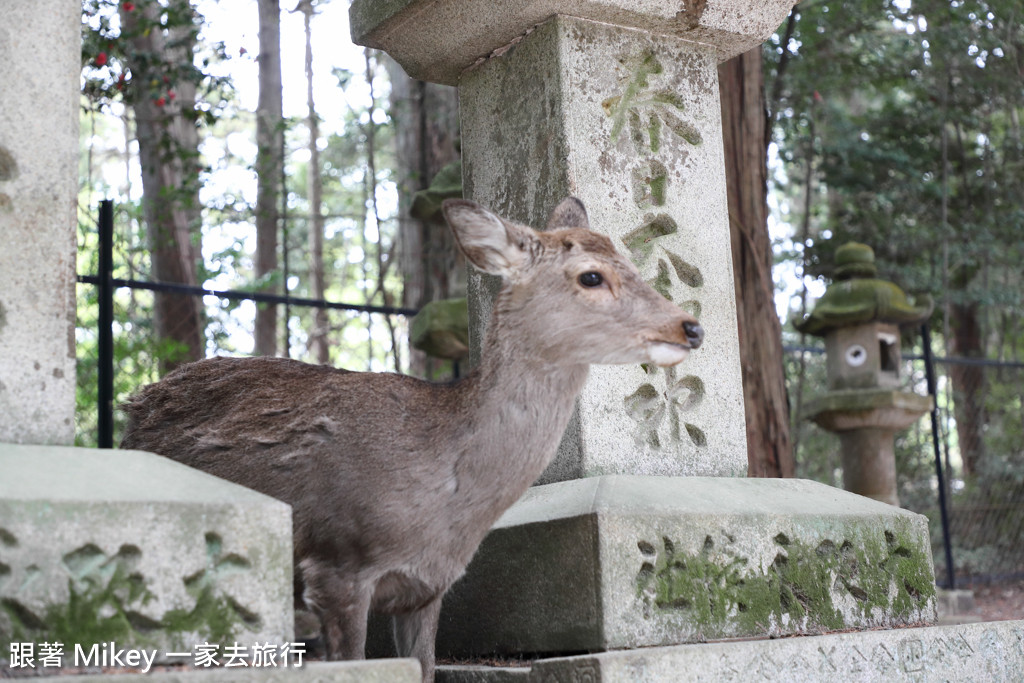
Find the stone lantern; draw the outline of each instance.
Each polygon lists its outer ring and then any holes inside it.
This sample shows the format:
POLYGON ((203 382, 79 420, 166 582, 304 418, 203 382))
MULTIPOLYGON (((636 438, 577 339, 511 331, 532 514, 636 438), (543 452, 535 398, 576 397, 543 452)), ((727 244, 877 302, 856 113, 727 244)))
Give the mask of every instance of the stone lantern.
POLYGON ((844 486, 847 490, 898 506, 894 450, 894 432, 907 428, 931 408, 931 398, 899 389, 901 360, 899 327, 923 322, 932 311, 933 301, 926 295, 913 302, 895 283, 876 278, 877 271, 871 246, 849 242, 837 249, 835 280, 816 304, 812 313, 794 325, 799 332, 824 337, 826 345, 828 391, 804 407, 807 417, 823 428, 840 436, 844 486))

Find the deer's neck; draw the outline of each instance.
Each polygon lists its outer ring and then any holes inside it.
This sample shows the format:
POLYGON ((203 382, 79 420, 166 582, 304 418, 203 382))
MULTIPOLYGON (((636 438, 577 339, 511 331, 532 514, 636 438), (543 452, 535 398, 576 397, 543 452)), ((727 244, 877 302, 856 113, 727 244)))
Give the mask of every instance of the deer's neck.
POLYGON ((481 364, 460 386, 462 390, 461 403, 466 417, 463 448, 456 466, 459 489, 474 500, 468 501, 482 518, 488 518, 487 527, 537 479, 553 458, 587 376, 588 365, 561 365, 542 362, 529 352, 529 343, 521 329, 500 324, 497 305, 484 345, 481 364))

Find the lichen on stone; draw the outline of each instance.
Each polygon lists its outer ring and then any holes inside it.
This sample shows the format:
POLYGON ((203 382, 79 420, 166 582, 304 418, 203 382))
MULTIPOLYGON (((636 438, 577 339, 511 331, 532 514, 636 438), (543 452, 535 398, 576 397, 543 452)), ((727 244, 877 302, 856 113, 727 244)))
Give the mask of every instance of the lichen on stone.
POLYGON ((881 538, 874 532, 858 531, 835 540, 826 538, 814 544, 790 537, 796 534, 778 533, 770 542, 777 552, 767 567, 760 567, 728 538, 716 541, 710 533, 697 553, 682 552, 668 536, 661 538, 661 550, 647 538, 637 542, 643 560, 635 582, 647 618, 669 614, 683 615, 702 638, 798 632, 819 633, 855 626, 902 623, 918 621, 932 603, 936 591, 930 560, 907 533, 887 528, 881 538))

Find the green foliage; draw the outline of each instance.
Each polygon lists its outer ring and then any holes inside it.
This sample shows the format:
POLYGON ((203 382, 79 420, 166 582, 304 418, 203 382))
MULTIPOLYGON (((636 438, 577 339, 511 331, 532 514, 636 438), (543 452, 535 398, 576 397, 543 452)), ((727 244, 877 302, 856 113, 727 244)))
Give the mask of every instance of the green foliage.
MULTIPOLYGON (((782 167, 776 173, 776 194, 797 235, 792 253, 784 255, 809 275, 832 275, 836 246, 852 240, 869 244, 875 249, 880 275, 912 293, 930 293, 937 302, 931 325, 948 354, 1017 360, 1024 358, 1024 273, 1024 210, 1020 190, 1024 177, 1024 138, 1020 122, 1024 113, 1024 32, 1018 0, 926 0, 885 2, 819 2, 798 4, 789 34, 785 25, 766 47, 767 88, 773 96, 774 134, 782 167)), ((1019 382, 986 371, 984 382, 952 387, 957 401, 984 406, 969 412, 961 407, 945 426, 956 465, 967 456, 957 438, 973 419, 985 445, 975 476, 993 482, 1016 478, 1021 466, 1024 421, 1013 407, 1020 398, 1019 382)), ((928 457, 912 455, 913 449, 930 450, 928 434, 915 432, 899 436, 896 453, 902 473, 920 472, 928 457)), ((832 464, 805 452, 799 455, 813 477, 827 476, 832 464)), ((807 387, 824 386, 807 376, 807 387)))
POLYGON ((1017 1, 978 2, 955 0, 948 2, 884 2, 880 13, 877 2, 800 4, 791 41, 784 47, 778 35, 768 51, 769 84, 779 78, 776 135, 787 178, 781 189, 795 200, 807 189, 807 168, 812 168, 813 210, 805 256, 810 273, 830 273, 834 246, 853 239, 875 247, 881 273, 909 290, 943 293, 955 302, 975 302, 1022 308, 1020 288, 1010 293, 997 279, 1011 272, 1018 283, 1024 218, 1018 187, 1024 175, 1024 153, 1019 122, 1024 109, 1020 74, 1024 58, 1018 47, 1024 38, 1017 1))
POLYGON ((187 119, 199 123, 213 124, 226 103, 230 84, 225 78, 212 75, 210 65, 225 59, 223 44, 206 44, 203 54, 196 56, 188 53, 172 60, 167 53, 156 54, 143 51, 133 44, 133 39, 157 31, 168 35, 167 49, 174 49, 194 44, 199 40, 202 18, 189 0, 83 0, 82 39, 83 94, 95 106, 107 106, 114 102, 134 103, 146 98, 161 107, 168 106, 177 98, 180 84, 191 83, 203 96, 198 106, 182 112, 187 119), (130 30, 124 22, 128 17, 132 20, 130 30))
MULTIPOLYGON (((164 135, 159 142, 163 157, 182 170, 183 182, 163 197, 193 209, 198 188, 204 184, 202 222, 192 237, 205 248, 198 272, 199 282, 216 289, 254 290, 267 280, 296 297, 311 297, 308 256, 310 208, 307 196, 308 136, 304 120, 285 120, 285 209, 279 270, 259 279, 254 274, 252 233, 255 213, 249 183, 253 178, 255 113, 238 109, 231 81, 217 74, 232 74, 222 43, 212 41, 194 0, 83 0, 83 104, 78 273, 95 275, 98 263, 95 226, 96 197, 116 198, 114 278, 152 280, 151 255, 139 188, 132 185, 138 173, 138 157, 130 142, 137 133, 136 107, 144 103, 160 118, 181 114, 185 125, 198 126, 205 160, 184 149, 173 136, 164 135), (145 41, 158 31, 166 49, 154 53, 143 48, 161 41, 145 41)), ((383 91, 384 70, 374 53, 367 53, 367 69, 336 71, 349 106, 344 116, 320 141, 325 223, 324 258, 328 300, 395 306, 402 283, 393 246, 395 238, 392 125, 380 95, 371 101, 364 96, 367 73, 376 81, 375 92, 383 91)), ((159 379, 159 367, 181 356, 182 348, 171 341, 156 341, 152 293, 123 289, 115 295, 115 406, 142 385, 159 379)), ((331 309, 328 314, 331 363, 356 369, 392 369, 393 340, 405 338, 405 320, 331 309)), ((77 443, 95 445, 96 405, 96 290, 90 285, 79 285, 76 338, 78 360, 77 443)), ((250 353, 254 305, 250 301, 203 299, 206 355, 250 353)), ((280 320, 287 329, 289 355, 309 360, 308 333, 314 326, 313 309, 281 306, 280 320)), ((122 428, 122 415, 115 411, 115 443, 122 428)))

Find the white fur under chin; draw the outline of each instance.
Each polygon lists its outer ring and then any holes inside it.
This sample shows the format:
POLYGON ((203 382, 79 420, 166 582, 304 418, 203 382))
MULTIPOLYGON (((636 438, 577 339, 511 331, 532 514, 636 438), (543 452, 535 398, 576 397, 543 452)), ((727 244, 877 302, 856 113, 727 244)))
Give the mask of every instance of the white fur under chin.
POLYGON ((676 344, 661 342, 648 342, 647 347, 651 362, 659 366, 670 366, 678 364, 687 358, 689 354, 689 349, 676 344))

